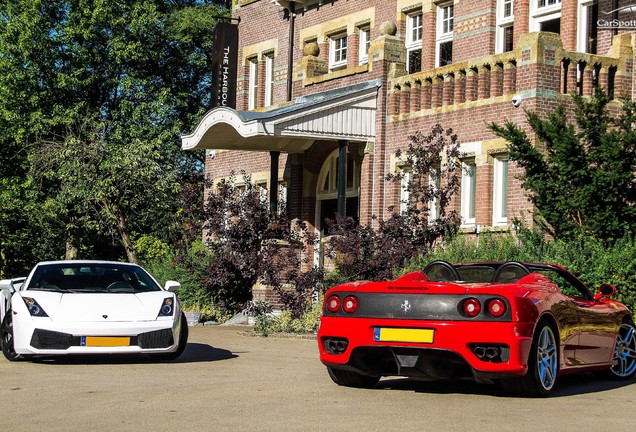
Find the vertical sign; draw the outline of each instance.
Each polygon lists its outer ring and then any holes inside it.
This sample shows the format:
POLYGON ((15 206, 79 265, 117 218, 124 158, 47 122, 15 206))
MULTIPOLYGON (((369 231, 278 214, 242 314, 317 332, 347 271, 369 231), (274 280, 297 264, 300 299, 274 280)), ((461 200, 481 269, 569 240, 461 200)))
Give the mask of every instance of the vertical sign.
POLYGON ((234 24, 223 22, 218 22, 213 31, 214 49, 213 55, 212 88, 212 107, 225 107, 236 108, 237 61, 238 41, 238 26, 234 24))

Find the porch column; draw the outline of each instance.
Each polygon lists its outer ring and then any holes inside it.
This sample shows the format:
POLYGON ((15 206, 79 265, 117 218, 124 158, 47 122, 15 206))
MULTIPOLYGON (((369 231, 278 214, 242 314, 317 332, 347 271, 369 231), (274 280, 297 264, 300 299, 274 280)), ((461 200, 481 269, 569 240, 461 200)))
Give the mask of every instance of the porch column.
POLYGON ((270 181, 269 202, 270 214, 275 215, 278 210, 278 170, 280 151, 270 151, 271 162, 270 171, 270 181))
POLYGON ((337 213, 342 217, 346 217, 346 194, 347 172, 347 158, 348 140, 339 140, 339 154, 337 171, 338 173, 338 182, 337 213))

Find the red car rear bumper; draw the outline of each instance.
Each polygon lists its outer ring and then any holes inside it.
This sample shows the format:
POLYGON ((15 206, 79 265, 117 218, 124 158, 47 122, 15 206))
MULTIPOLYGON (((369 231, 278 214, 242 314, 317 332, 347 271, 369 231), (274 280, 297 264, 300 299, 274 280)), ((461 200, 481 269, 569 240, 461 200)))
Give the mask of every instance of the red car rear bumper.
MULTIPOLYGON (((446 362, 444 355, 452 355, 455 363, 465 362, 473 371, 473 375, 524 375, 527 370, 527 364, 535 323, 501 322, 405 320, 364 318, 322 317, 318 337, 318 342, 321 360, 325 365, 336 368, 356 370, 368 374, 372 371, 380 371, 383 366, 373 364, 378 357, 374 353, 391 352, 399 363, 396 352, 416 353, 425 352, 428 359, 438 356, 437 366, 446 362), (422 343, 391 341, 377 341, 374 337, 378 328, 416 329, 433 329, 432 343, 422 343), (478 357, 474 351, 477 345, 507 347, 506 355, 499 361, 478 357), (340 354, 329 353, 324 343, 331 338, 342 338, 347 340, 346 349, 340 354), (363 351, 365 355, 356 355, 363 351)), ((410 375, 408 368, 402 368, 398 366, 396 375, 410 375), (407 373, 399 373, 404 369, 407 373)), ((425 366, 419 369, 429 370, 425 366)), ((387 360, 388 353, 383 361, 387 360)), ((431 377, 436 377, 434 372, 431 377)))

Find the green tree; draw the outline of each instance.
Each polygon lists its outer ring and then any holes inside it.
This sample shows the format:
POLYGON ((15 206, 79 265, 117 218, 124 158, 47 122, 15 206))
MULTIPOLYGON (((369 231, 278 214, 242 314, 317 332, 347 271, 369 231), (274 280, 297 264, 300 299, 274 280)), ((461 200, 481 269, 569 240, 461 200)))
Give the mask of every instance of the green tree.
POLYGON ((592 98, 573 95, 575 124, 569 120, 564 106, 560 106, 543 119, 533 112, 526 112, 526 117, 534 136, 534 140, 517 124, 507 120, 503 125, 492 123, 489 128, 498 136, 507 140, 510 147, 510 158, 518 163, 525 171, 520 178, 536 209, 535 218, 540 226, 555 238, 573 238, 583 234, 611 241, 633 232, 636 220, 636 132, 633 128, 636 117, 635 104, 631 101, 623 100, 620 108, 609 106, 610 99, 601 89, 596 89, 592 98))
MULTIPOLYGON (((48 232, 49 237, 62 235, 67 257, 78 256, 86 244, 95 246, 95 237, 118 236, 130 262, 136 260, 132 236, 152 229, 162 231, 153 221, 175 219, 177 196, 183 178, 200 175, 202 160, 201 154, 180 152, 178 137, 184 130, 191 130, 210 103, 211 33, 218 15, 227 14, 227 9, 211 1, 189 0, 174 1, 164 0, 34 0, 30 1, 0 0, 0 162, 16 166, 15 173, 0 172, 4 181, 11 181, 15 193, 0 198, 17 208, 30 195, 42 206, 45 202, 55 216, 58 232, 48 232)), ((7 250, 2 245, 5 233, 13 229, 6 214, 0 220, 0 250, 7 250)))

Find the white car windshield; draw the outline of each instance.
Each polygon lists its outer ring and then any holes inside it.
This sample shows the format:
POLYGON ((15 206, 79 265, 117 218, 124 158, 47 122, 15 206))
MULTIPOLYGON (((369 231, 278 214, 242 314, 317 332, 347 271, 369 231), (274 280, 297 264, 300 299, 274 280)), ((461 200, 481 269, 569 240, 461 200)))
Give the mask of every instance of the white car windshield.
POLYGON ((56 263, 39 265, 35 271, 26 289, 59 292, 84 293, 136 293, 162 290, 142 268, 136 266, 104 263, 56 263))

